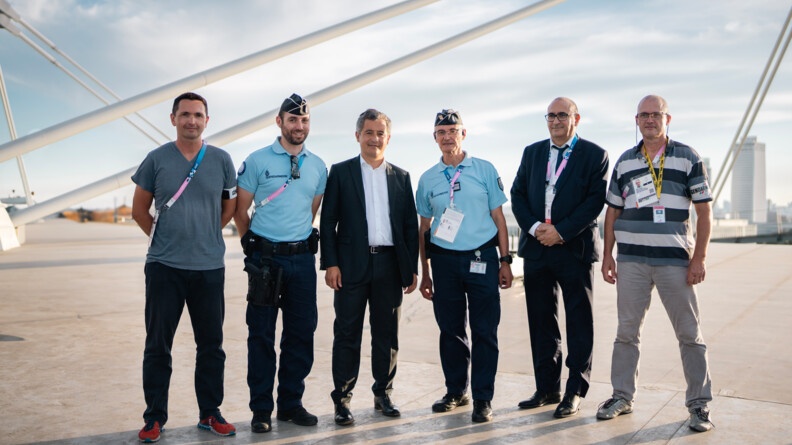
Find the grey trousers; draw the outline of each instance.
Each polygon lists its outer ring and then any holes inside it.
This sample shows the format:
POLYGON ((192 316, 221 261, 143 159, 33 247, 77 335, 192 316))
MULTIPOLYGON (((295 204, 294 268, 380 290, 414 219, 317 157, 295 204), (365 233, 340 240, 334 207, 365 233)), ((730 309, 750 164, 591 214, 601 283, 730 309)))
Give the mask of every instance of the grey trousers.
POLYGON ((676 266, 655 266, 634 262, 619 262, 618 267, 617 292, 618 328, 612 357, 611 378, 615 397, 622 398, 632 402, 636 392, 640 355, 640 337, 645 317, 650 305, 652 289, 656 286, 678 340, 684 373, 687 385, 686 398, 686 406, 690 409, 704 407, 712 400, 711 383, 708 366, 707 351, 701 331, 697 298, 694 288, 686 284, 687 268, 676 266))

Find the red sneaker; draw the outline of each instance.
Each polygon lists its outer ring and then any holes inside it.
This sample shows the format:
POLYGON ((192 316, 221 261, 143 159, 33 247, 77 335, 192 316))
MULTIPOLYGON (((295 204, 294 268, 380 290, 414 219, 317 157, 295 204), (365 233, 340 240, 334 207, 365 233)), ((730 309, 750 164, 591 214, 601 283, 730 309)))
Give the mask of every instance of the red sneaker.
POLYGON ((215 434, 222 436, 231 436, 236 434, 236 430, 233 425, 225 421, 225 420, 218 412, 218 414, 206 417, 197 424, 198 428, 210 431, 215 434))
POLYGON ((160 438, 160 436, 162 429, 161 425, 159 421, 148 421, 145 426, 141 430, 138 435, 140 442, 146 443, 150 443, 157 442, 160 438))

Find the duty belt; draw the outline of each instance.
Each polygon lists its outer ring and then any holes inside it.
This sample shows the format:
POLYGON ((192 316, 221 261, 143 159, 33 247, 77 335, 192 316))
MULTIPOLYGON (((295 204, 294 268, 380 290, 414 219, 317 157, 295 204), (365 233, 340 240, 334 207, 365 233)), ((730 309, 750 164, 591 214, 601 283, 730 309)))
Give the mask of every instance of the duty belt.
POLYGON ((267 239, 254 234, 253 238, 254 238, 259 250, 265 253, 270 253, 274 255, 279 255, 288 256, 306 253, 310 251, 308 242, 307 240, 292 242, 272 242, 267 239))
POLYGON ((482 245, 475 249, 462 251, 458 250, 447 249, 439 246, 433 243, 429 243, 429 250, 431 253, 435 253, 460 256, 473 255, 476 250, 480 251, 488 248, 498 246, 498 238, 497 233, 493 238, 482 245))

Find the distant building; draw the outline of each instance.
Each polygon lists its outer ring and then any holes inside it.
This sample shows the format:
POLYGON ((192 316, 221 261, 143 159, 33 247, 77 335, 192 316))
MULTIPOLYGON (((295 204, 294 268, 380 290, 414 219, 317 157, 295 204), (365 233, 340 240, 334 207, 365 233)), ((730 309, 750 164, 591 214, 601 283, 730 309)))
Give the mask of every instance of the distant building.
POLYGON ((767 222, 768 211, 766 193, 766 167, 765 144, 758 142, 756 136, 750 136, 746 139, 742 149, 735 162, 731 176, 731 207, 732 218, 747 220, 752 223, 763 223, 767 222))

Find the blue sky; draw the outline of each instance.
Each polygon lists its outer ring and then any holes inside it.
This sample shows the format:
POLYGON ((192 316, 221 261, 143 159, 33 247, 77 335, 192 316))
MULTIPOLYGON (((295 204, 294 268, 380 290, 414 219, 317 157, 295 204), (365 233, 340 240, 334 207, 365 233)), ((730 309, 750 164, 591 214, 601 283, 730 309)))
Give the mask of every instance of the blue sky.
MULTIPOLYGON (((524 146, 548 136, 543 116, 552 98, 565 95, 577 101, 582 117, 578 134, 607 148, 613 161, 636 141, 633 117, 638 100, 651 92, 667 98, 673 116, 669 135, 692 146, 718 171, 791 5, 780 0, 658 0, 650 2, 626 0, 571 0, 314 108, 308 146, 329 165, 355 155, 360 151, 353 134, 356 116, 368 107, 380 109, 393 119, 393 135, 385 158, 411 172, 415 180, 440 157, 431 135, 434 113, 445 107, 460 110, 469 133, 463 147, 471 154, 493 162, 510 188, 524 146)), ((189 1, 124 0, 110 1, 7 0, 25 20, 122 97, 129 97, 390 4, 395 0, 189 1)), ((377 24, 197 90, 209 100, 208 136, 276 107, 292 92, 306 95, 530 4, 533 0, 443 0, 397 18, 377 24)), ((23 155, 32 188, 39 202, 137 165, 155 144, 121 120, 23 155)), ((18 136, 23 136, 99 108, 101 103, 23 42, 0 29, 0 59, 18 136)), ((751 132, 767 145, 768 198, 781 205, 792 202, 792 156, 788 134, 792 124, 792 60, 783 62, 751 132)), ((251 151, 271 143, 279 131, 274 125, 224 146, 238 166, 251 151)), ((23 190, 15 161, 0 163, 0 197, 23 190)), ((140 112, 172 137, 169 100, 140 112)), ((88 207, 106 207, 131 201, 131 186, 84 203, 88 207)), ((0 124, 0 144, 10 139, 4 116, 0 124)), ((730 199, 728 186, 720 199, 730 199)))

